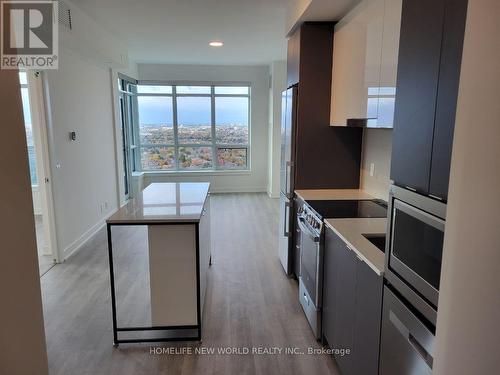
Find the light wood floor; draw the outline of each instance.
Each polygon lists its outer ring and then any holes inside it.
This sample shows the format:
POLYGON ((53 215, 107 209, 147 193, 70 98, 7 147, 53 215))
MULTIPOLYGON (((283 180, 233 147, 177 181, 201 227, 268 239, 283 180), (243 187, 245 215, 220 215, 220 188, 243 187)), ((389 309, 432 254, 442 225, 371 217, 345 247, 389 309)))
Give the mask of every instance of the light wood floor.
MULTIPOLYGON (((308 348, 321 348, 314 338, 298 302, 298 288, 296 282, 285 277, 277 256, 278 202, 270 199, 264 194, 225 194, 212 196, 213 265, 210 270, 204 316, 203 343, 154 344, 153 347, 177 347, 196 346, 222 348, 226 347, 247 348, 296 347, 306 355, 186 355, 150 354, 151 345, 122 345, 118 348, 112 347, 111 315, 106 234, 104 230, 100 232, 74 256, 61 265, 57 265, 41 279, 50 371, 50 375, 149 374, 339 374, 332 359, 326 355, 307 355, 308 348)), ((116 240, 138 246, 133 234, 116 234, 124 237, 116 240)), ((131 277, 131 289, 135 290, 144 283, 141 278, 134 284, 135 277, 131 277)))

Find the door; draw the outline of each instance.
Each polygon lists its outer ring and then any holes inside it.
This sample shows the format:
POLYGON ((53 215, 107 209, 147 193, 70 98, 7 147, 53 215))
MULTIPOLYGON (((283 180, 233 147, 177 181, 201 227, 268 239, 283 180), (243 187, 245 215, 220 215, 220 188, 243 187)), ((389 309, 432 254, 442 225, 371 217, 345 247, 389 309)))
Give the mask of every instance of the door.
POLYGON ((290 88, 282 94, 282 117, 281 132, 282 136, 281 151, 281 157, 280 180, 281 192, 285 194, 290 199, 293 195, 293 171, 292 148, 295 115, 294 117, 296 88, 290 88))
POLYGON ((280 172, 280 190, 282 194, 286 194, 287 190, 287 162, 289 161, 289 157, 287 160, 287 140, 287 124, 286 120, 287 102, 286 98, 287 94, 287 91, 282 92, 281 119, 281 149, 280 172))
POLYGON ((292 219, 294 220, 294 234, 292 242, 293 256, 293 271, 296 278, 299 279, 300 273, 300 267, 301 245, 301 232, 300 228, 298 224, 298 214, 302 213, 304 203, 301 199, 297 198, 294 201, 294 206, 293 215, 292 219))
POLYGON ((328 342, 330 347, 333 347, 335 332, 336 306, 337 297, 336 295, 337 275, 340 262, 339 261, 339 252, 338 248, 344 246, 344 244, 340 238, 329 229, 325 230, 324 274, 323 297, 323 334, 328 342))
POLYGON ((298 28, 292 35, 288 40, 287 57, 287 87, 290 87, 294 85, 298 84, 299 80, 300 62, 300 50, 301 32, 301 28, 298 28))
POLYGON ((372 126, 376 125, 379 86, 380 82, 380 69, 384 13, 384 0, 370 0, 363 2, 351 11, 347 18, 335 25, 334 39, 331 120, 331 124, 337 126, 344 126, 349 125, 356 121, 363 124, 372 126))
POLYGON ((278 243, 280 261, 284 269, 287 276, 291 274, 291 258, 290 254, 291 242, 290 228, 291 208, 291 200, 284 195, 285 194, 280 194, 280 207, 279 230, 279 245, 278 243))
POLYGON ((119 77, 119 100, 120 122, 122 141, 122 157, 123 163, 122 167, 123 189, 123 199, 126 200, 130 198, 131 192, 131 182, 133 159, 130 145, 135 144, 134 139, 134 119, 133 98, 136 91, 136 83, 122 77, 119 77))
POLYGON ((322 268, 318 266, 322 265, 322 250, 320 242, 320 234, 314 231, 307 222, 303 216, 298 217, 298 222, 301 232, 300 236, 301 240, 300 249, 301 247, 300 269, 302 282, 310 297, 314 302, 315 307, 320 308, 322 301, 322 268))
POLYGON ((377 375, 378 371, 380 340, 380 326, 382 306, 383 277, 378 275, 363 261, 358 258, 356 266, 356 305, 354 323, 354 347, 352 355, 354 359, 353 364, 354 374, 373 375, 377 375))
MULTIPOLYGON (((354 325, 356 306, 356 275, 357 259, 353 251, 352 251, 344 244, 335 247, 336 257, 339 263, 336 281, 335 322, 334 328, 335 334, 330 347, 348 349, 353 353, 354 345, 354 325)), ((343 374, 353 374, 353 362, 352 355, 336 355, 335 358, 343 374)))
POLYGON ((46 119, 43 73, 30 70, 19 73, 26 131, 32 184, 32 188, 37 240, 37 244, 40 276, 49 270, 55 262, 59 261, 54 210, 52 195, 52 188, 51 165, 49 145, 50 141, 46 119))
POLYGON ((391 178, 396 185, 408 187, 425 194, 429 193, 429 183, 431 163, 432 146, 439 74, 444 13, 444 0, 422 0, 420 1, 403 1, 402 12, 395 107, 392 156, 391 167, 391 178))
POLYGON ((123 169, 124 196, 125 200, 129 199, 130 181, 129 179, 130 175, 130 168, 128 146, 129 142, 128 137, 126 114, 126 105, 125 103, 126 99, 125 95, 121 95, 119 100, 120 112, 120 119, 122 138, 123 169))
POLYGON ((439 79, 433 145, 429 194, 442 200, 447 201, 448 186, 455 121, 463 44, 468 0, 448 0, 446 4, 439 79))

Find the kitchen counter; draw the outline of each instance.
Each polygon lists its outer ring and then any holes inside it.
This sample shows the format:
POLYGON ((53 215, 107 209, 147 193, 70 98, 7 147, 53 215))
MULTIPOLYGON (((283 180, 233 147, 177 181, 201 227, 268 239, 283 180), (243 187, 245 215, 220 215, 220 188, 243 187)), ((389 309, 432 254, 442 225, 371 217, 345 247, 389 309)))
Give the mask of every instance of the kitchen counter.
POLYGON ((351 219, 329 219, 325 220, 326 226, 337 234, 348 246, 361 259, 380 276, 384 275, 385 254, 367 239, 362 235, 378 235, 386 233, 386 228, 387 218, 353 218, 351 219))
POLYGON ((134 198, 108 218, 107 223, 111 224, 140 223, 144 224, 153 223, 186 222, 191 222, 196 223, 200 221, 205 201, 209 193, 210 184, 205 182, 193 183, 179 182, 177 183, 152 183, 141 192, 134 198))
POLYGON ((123 343, 181 340, 201 340, 201 326, 208 272, 211 256, 209 183, 153 183, 117 211, 107 220, 108 250, 111 280, 111 296, 113 320, 113 343, 117 345, 123 343), (149 312, 149 316, 144 316, 142 324, 127 328, 116 325, 124 318, 116 314, 129 314, 137 309, 136 302, 129 299, 120 299, 120 309, 116 310, 116 298, 115 281, 124 288, 123 282, 132 270, 133 279, 148 280, 143 286, 145 295, 143 311, 149 312), (131 230, 131 238, 137 238, 143 242, 124 247, 123 241, 113 241, 114 231, 122 232, 131 230), (146 227, 146 231, 138 233, 137 226, 146 227), (144 257, 138 263, 135 257, 144 257), (114 263, 122 266, 115 269, 114 263), (149 262, 147 268, 142 265, 149 262), (123 267, 124 261, 128 267, 123 267))
POLYGON ((303 200, 364 200, 373 199, 375 198, 361 189, 306 189, 304 190, 295 190, 296 195, 303 200))

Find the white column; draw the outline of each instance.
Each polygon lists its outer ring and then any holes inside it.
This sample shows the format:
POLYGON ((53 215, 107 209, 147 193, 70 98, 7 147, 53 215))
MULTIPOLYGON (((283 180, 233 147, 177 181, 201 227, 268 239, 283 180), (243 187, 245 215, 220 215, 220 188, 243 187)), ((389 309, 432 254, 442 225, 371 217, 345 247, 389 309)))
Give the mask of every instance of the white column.
POLYGON ((500 2, 496 0, 469 0, 455 132, 443 259, 436 341, 436 350, 433 374, 440 375, 498 374, 500 370, 500 94, 500 2))
POLYGON ((28 159, 18 75, 17 71, 0 70, 0 121, 5 138, 0 149, 0 159, 2 163, 2 182, 0 186, 0 204, 2 217, 0 227, 0 257, 2 266, 0 272, 0 294, 1 298, 0 319, 0 374, 48 374, 48 369, 37 253, 35 228, 28 159))

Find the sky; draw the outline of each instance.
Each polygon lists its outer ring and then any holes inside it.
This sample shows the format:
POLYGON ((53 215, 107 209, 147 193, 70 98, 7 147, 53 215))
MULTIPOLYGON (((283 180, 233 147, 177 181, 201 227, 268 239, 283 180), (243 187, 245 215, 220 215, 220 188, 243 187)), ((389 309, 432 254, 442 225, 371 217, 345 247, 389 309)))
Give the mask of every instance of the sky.
MULTIPOLYGON (((178 124, 190 126, 195 125, 210 125, 211 121, 211 97, 181 97, 177 97, 178 115, 178 124)), ((173 120, 172 99, 168 97, 148 97, 142 96, 138 97, 139 109, 139 121, 141 125, 151 125, 162 124, 173 125, 173 120)), ((215 113, 216 119, 216 124, 223 125, 237 124, 243 126, 248 126, 248 98, 220 97, 215 97, 216 107, 215 113)))

